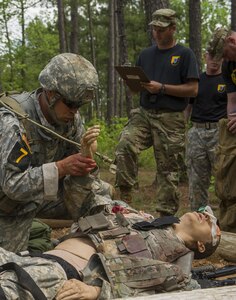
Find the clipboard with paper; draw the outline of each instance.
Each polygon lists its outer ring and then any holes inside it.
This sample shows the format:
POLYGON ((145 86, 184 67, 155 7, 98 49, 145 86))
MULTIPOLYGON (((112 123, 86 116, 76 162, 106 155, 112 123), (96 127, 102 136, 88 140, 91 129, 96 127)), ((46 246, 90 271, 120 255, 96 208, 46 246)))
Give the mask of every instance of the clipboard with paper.
POLYGON ((121 77, 126 83, 129 88, 134 92, 139 92, 145 89, 141 86, 141 82, 150 82, 150 80, 145 73, 141 67, 137 66, 127 66, 123 65, 125 66, 115 66, 116 71, 118 72, 121 77))

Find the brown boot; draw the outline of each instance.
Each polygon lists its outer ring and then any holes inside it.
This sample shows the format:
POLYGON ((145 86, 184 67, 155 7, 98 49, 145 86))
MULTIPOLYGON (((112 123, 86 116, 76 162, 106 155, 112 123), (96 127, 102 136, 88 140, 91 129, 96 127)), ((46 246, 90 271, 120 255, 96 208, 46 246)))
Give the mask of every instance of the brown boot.
POLYGON ((132 188, 123 186, 120 186, 120 198, 121 200, 126 202, 127 204, 131 204, 132 202, 132 188))

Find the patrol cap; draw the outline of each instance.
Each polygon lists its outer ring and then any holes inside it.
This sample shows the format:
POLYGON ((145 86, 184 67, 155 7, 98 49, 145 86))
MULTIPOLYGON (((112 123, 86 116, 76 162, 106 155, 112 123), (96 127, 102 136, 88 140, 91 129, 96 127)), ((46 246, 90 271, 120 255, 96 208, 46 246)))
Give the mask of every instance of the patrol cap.
POLYGON ((223 56, 223 51, 226 37, 229 35, 230 31, 230 30, 224 27, 218 27, 214 32, 211 40, 210 40, 208 45, 207 48, 208 53, 213 57, 217 59, 221 59, 223 56))
POLYGON ((94 97, 96 89, 98 85, 98 76, 96 71, 94 67, 90 62, 80 55, 75 54, 71 53, 63 53, 56 56, 52 58, 39 75, 39 82, 43 88, 50 91, 54 91, 60 94, 63 98, 65 103, 72 106, 74 104, 75 107, 79 107, 84 104, 92 101, 94 97))
POLYGON ((176 24, 176 13, 174 10, 165 8, 164 9, 160 9, 155 11, 152 15, 152 21, 148 24, 151 25, 162 27, 166 27, 172 24, 176 24))

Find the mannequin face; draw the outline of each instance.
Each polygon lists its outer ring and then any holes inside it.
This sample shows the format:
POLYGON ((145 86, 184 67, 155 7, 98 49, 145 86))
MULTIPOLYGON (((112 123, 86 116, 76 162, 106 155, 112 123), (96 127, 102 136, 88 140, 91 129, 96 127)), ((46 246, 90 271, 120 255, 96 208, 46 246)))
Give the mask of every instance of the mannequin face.
MULTIPOLYGON (((180 219, 181 220, 180 224, 183 231, 189 236, 191 236, 193 242, 201 241, 203 244, 208 243, 212 243, 213 238, 212 235, 212 226, 214 226, 210 218, 207 214, 196 212, 190 212, 192 213, 187 213, 183 215, 180 219)), ((221 238, 220 237, 220 230, 218 226, 217 227, 216 231, 217 239, 221 238)))

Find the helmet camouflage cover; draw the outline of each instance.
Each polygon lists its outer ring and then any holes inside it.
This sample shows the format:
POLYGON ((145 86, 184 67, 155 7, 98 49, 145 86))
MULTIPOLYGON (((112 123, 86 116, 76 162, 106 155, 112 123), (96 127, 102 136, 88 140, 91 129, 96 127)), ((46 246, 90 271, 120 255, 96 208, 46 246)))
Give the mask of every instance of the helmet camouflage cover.
POLYGON ((209 42, 207 49, 208 53, 213 57, 217 59, 221 59, 223 56, 223 51, 226 37, 230 34, 228 33, 230 33, 228 29, 223 27, 220 27, 215 30, 215 31, 212 38, 209 42))
POLYGON ((98 85, 98 76, 96 71, 93 65, 87 60, 83 57, 79 55, 71 53, 64 53, 56 56, 52 58, 39 75, 39 81, 42 87, 47 90, 52 91, 56 91, 64 98, 66 102, 75 102, 79 104, 79 106, 92 101, 94 97, 95 91, 98 85))

